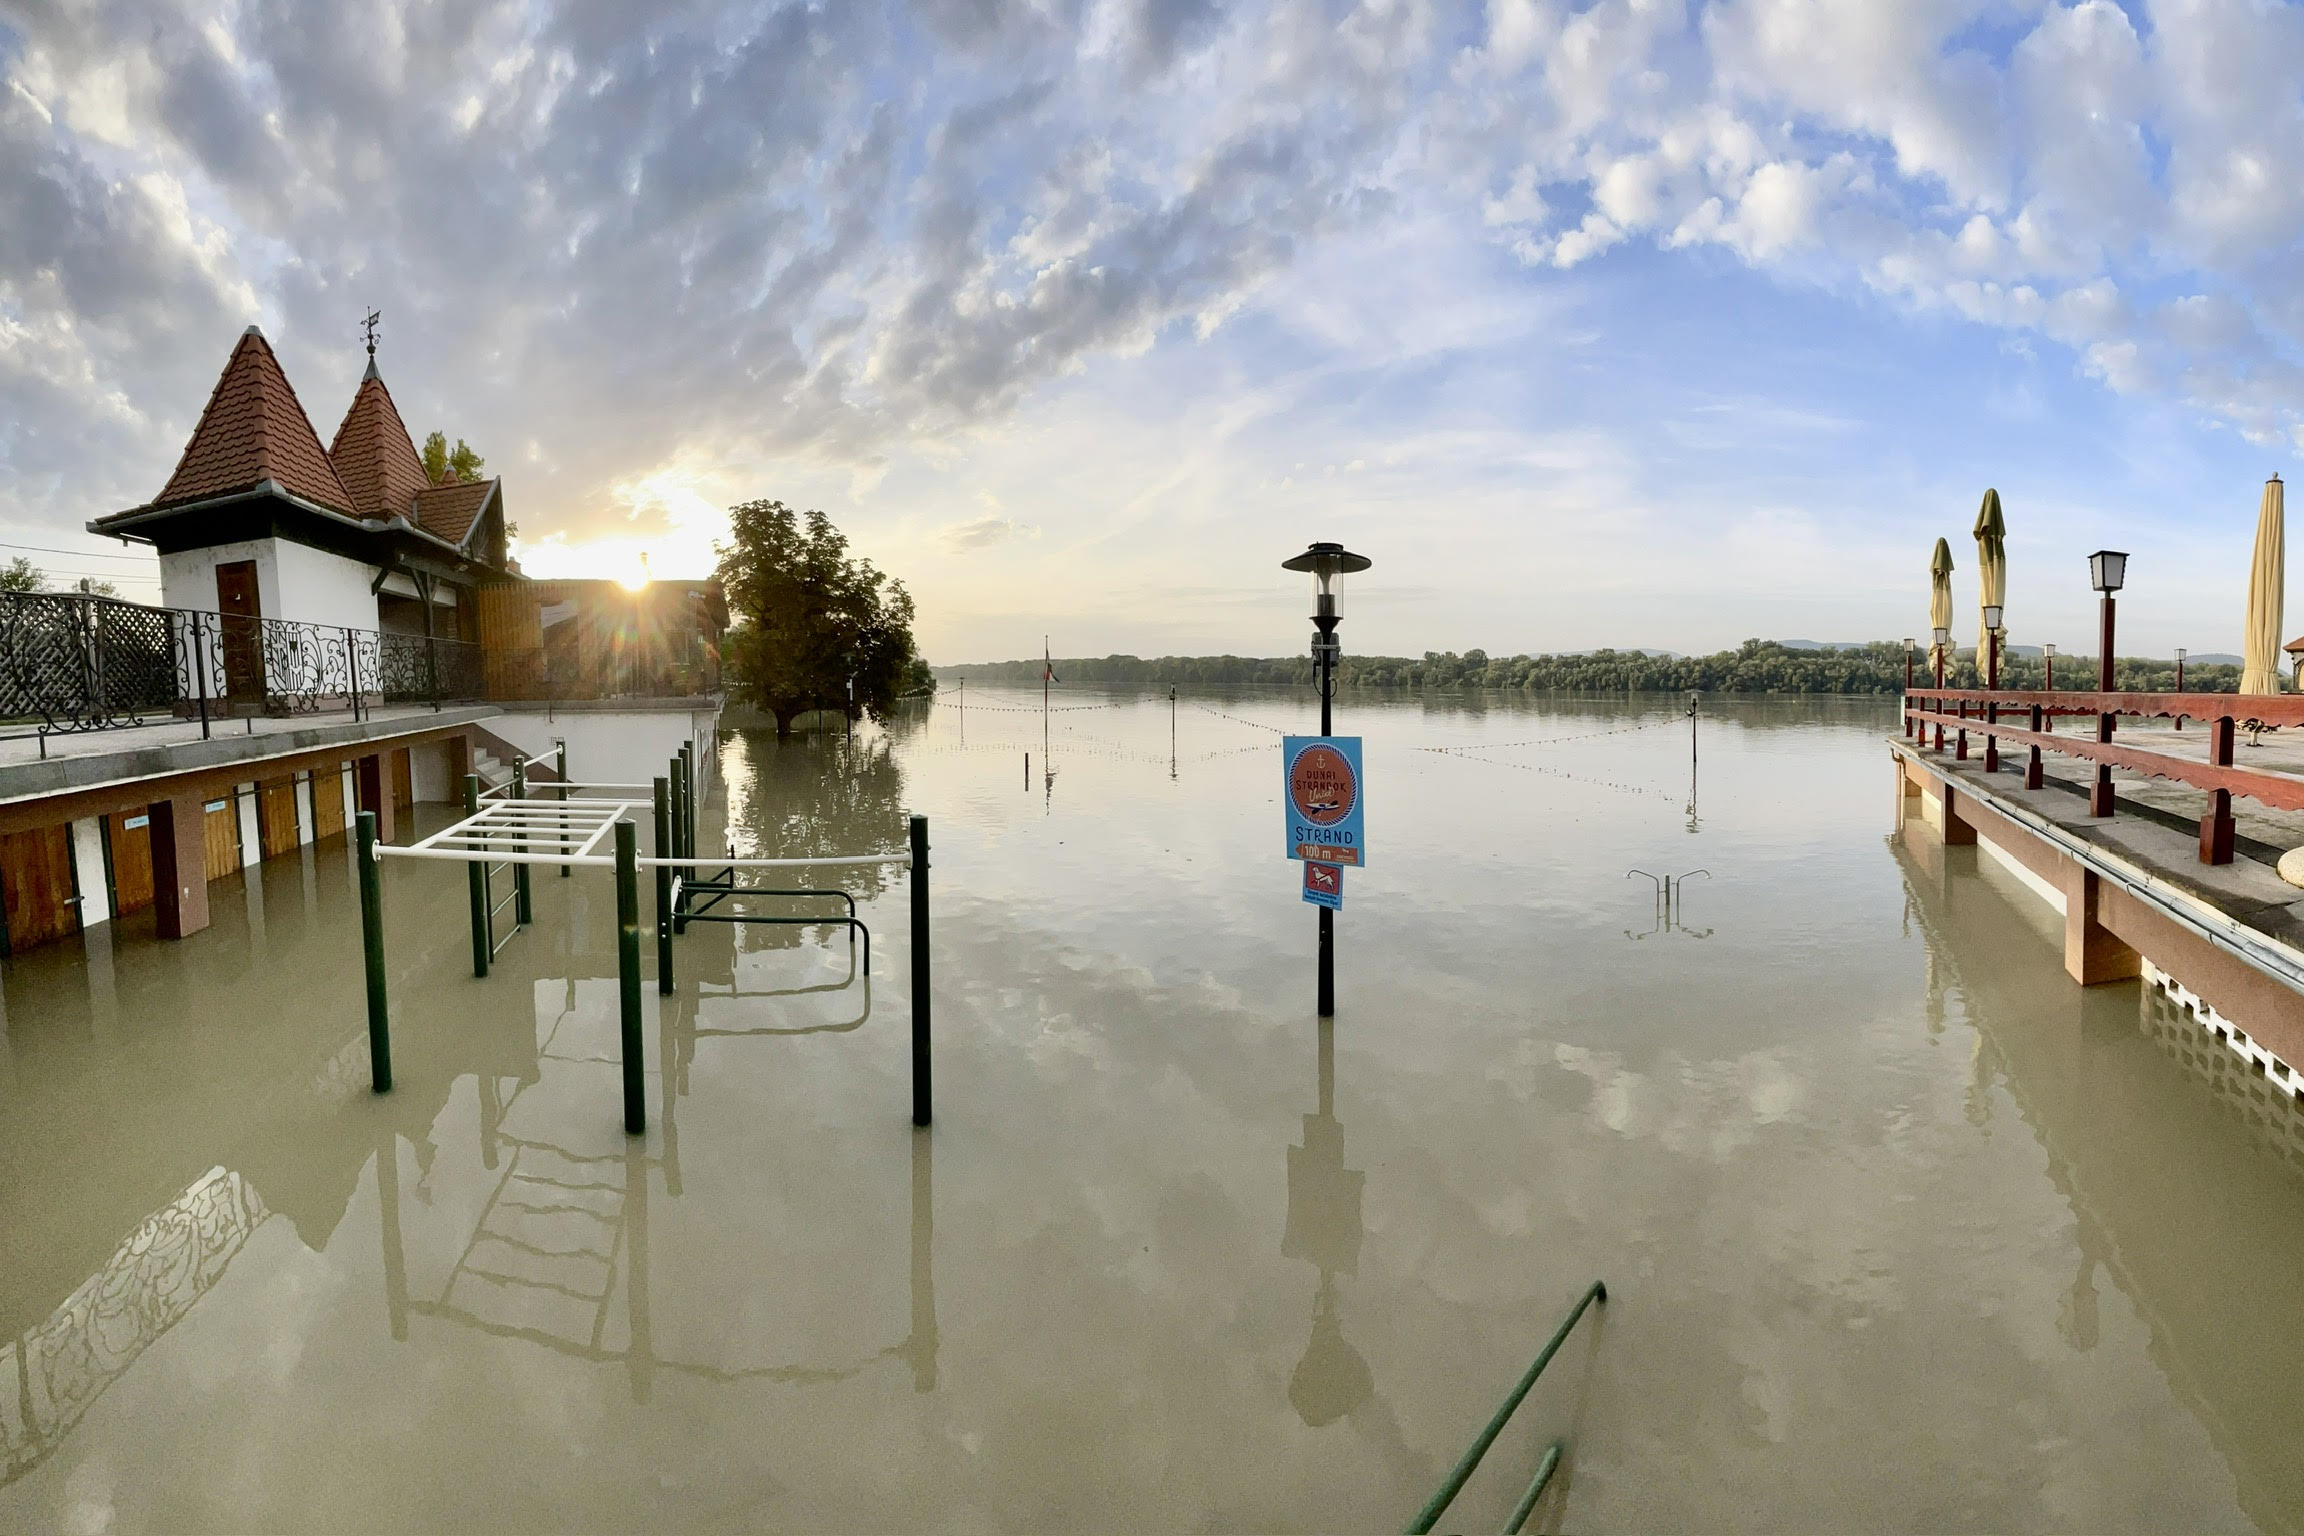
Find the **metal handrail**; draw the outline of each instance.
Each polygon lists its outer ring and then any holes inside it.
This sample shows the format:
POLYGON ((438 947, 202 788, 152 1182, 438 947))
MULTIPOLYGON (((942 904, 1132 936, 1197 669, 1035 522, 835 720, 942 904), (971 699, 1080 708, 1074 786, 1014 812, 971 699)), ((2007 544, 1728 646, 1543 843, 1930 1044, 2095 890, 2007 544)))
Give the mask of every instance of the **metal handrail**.
MULTIPOLYGON (((1437 1491, 1406 1528, 1408 1536, 1425 1536, 1432 1528, 1475 1471, 1483 1457, 1583 1315, 1595 1302, 1606 1303, 1607 1291, 1603 1280, 1595 1280, 1579 1299, 1437 1491)), ((1562 1445, 1556 1442, 1515 1511, 1511 1531, 1518 1531, 1557 1464, 1562 1445)))

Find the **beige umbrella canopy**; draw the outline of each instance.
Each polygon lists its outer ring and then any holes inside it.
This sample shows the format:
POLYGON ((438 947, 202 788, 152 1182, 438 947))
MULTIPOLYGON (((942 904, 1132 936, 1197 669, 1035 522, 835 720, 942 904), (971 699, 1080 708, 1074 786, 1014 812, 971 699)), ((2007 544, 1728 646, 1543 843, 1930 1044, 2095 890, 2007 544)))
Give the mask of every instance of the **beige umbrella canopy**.
MULTIPOLYGON (((1953 615, 1953 607, 1950 578, 1954 566, 1947 539, 1938 538, 1930 564, 1931 579, 1930 620, 1931 631, 1949 631, 1953 615)), ((1948 647, 1935 645, 1932 635, 1930 655, 1932 667, 1939 662, 1950 660, 1943 652, 1948 647)))
POLYGON ((2276 475, 2265 484, 2251 565, 2246 615, 2244 669, 2239 691, 2244 694, 2275 694, 2280 692, 2279 677, 2284 600, 2284 504, 2282 483, 2276 475))
POLYGON ((1987 488, 1972 532, 1978 547, 1979 571, 1979 640, 1977 663, 1980 675, 1988 670, 1993 638, 1984 626, 1981 609, 2004 605, 2006 580, 2005 527, 2000 499, 1996 490, 1987 488))

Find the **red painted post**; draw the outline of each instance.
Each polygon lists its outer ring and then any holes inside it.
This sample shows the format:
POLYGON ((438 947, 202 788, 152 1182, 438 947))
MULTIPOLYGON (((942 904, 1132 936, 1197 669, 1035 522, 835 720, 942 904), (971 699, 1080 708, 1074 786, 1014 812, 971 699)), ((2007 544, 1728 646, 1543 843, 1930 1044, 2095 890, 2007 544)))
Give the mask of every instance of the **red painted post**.
MULTIPOLYGON (((2201 862, 2213 865, 2229 864, 2234 856, 2235 826, 2231 811, 2231 790, 2223 788, 2210 790, 2209 807, 2200 824, 2199 857, 2201 862)), ((2236 724, 2231 716, 2218 716, 2211 725, 2210 763, 2217 767, 2230 767, 2233 763, 2236 724)))
MULTIPOLYGON (((1937 646, 1935 650, 1935 688, 1940 691, 1944 685, 1944 664, 1943 647, 1937 646)), ((1939 753, 1945 748, 1944 728, 1940 721, 1935 726, 1933 748, 1939 753)), ((1931 700, 1931 709, 1941 715, 1943 702, 1940 697, 1931 700)))
MULTIPOLYGON (((2025 786, 2029 791, 2043 788, 2044 772, 2041 748, 2036 743, 2031 746, 2025 774, 2025 786)), ((2036 733, 2044 733, 2044 723, 2048 718, 2045 708, 2037 704, 2032 707, 2030 717, 2031 729, 2036 733)))
MULTIPOLYGON (((1955 756, 1956 760, 1966 760, 1968 753, 1968 738, 1966 730, 1962 728, 1956 731, 1956 747, 1955 756)), ((1968 714, 1968 701, 1962 698, 1958 706, 1958 716, 1964 720, 1968 714)))
POLYGON ((1910 740, 1914 734, 1914 725, 1910 695, 1913 682, 1913 660, 1911 643, 1907 641, 1904 648, 1905 674, 1905 697, 1903 701, 1903 735, 1910 740))
MULTIPOLYGON (((2114 687, 2115 599, 2107 592, 2102 596, 2099 654, 2099 693, 2110 694, 2114 687)), ((2090 816, 2107 817, 2113 816, 2115 800, 2110 763, 2099 763, 2090 796, 2090 816)), ((2097 740, 2101 744, 2110 744, 2114 737, 2115 717, 2109 710, 2098 714, 2097 740)))

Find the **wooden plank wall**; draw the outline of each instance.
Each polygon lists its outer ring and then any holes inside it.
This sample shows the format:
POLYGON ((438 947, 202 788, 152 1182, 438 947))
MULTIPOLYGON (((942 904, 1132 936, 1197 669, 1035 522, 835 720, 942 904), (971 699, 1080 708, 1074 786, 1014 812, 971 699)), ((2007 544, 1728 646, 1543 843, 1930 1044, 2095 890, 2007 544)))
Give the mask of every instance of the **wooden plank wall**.
POLYGON ((316 843, 342 834, 346 828, 341 764, 312 773, 312 794, 314 810, 314 836, 316 843))
POLYGON ((507 582, 482 585, 475 592, 477 638, 482 646, 485 691, 489 699, 527 699, 541 696, 542 664, 541 593, 536 583, 507 582))
POLYGON ((298 845, 298 834, 295 781, 291 776, 261 782, 257 791, 262 858, 268 860, 294 851, 298 845))
POLYGON ((205 873, 211 881, 241 869, 239 826, 234 795, 228 795, 205 802, 204 831, 206 852, 205 873))
POLYGON ((75 904, 69 827, 59 825, 0 835, 0 900, 4 900, 8 950, 13 951, 52 941, 76 931, 80 925, 75 904))
POLYGON ((110 850, 115 915, 125 914, 151 906, 155 898, 148 812, 121 813, 106 817, 104 829, 110 850))

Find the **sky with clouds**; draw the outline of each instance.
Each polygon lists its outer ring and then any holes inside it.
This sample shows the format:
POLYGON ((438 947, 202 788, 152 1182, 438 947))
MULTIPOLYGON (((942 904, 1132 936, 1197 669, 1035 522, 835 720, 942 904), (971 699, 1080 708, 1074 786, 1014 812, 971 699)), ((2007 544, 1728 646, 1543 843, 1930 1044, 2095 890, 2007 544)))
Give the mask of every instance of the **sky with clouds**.
MULTIPOLYGON (((724 505, 756 496, 821 507, 919 598, 923 647, 938 662, 1105 651, 1288 653, 1305 640, 1305 594, 1276 562, 1311 538, 1340 538, 1377 562, 1345 595, 1345 644, 1362 651, 1714 648, 1752 636, 1863 639, 1921 632, 1929 547, 1949 534, 1971 609, 1976 503, 1997 485, 2010 521, 2012 640, 2090 642, 2089 549, 2133 550, 2122 649, 2236 650, 2260 485, 2304 438, 2304 9, 2262 0, 1487 0, 826 0, 820 4, 0 0, 0 542, 96 550, 82 523, 156 493, 242 326, 263 325, 325 440, 352 396, 364 309, 383 310, 380 364, 412 428, 466 436, 502 475, 527 569, 543 575, 702 570, 724 505)), ((139 568, 52 555, 60 572, 139 568)))

